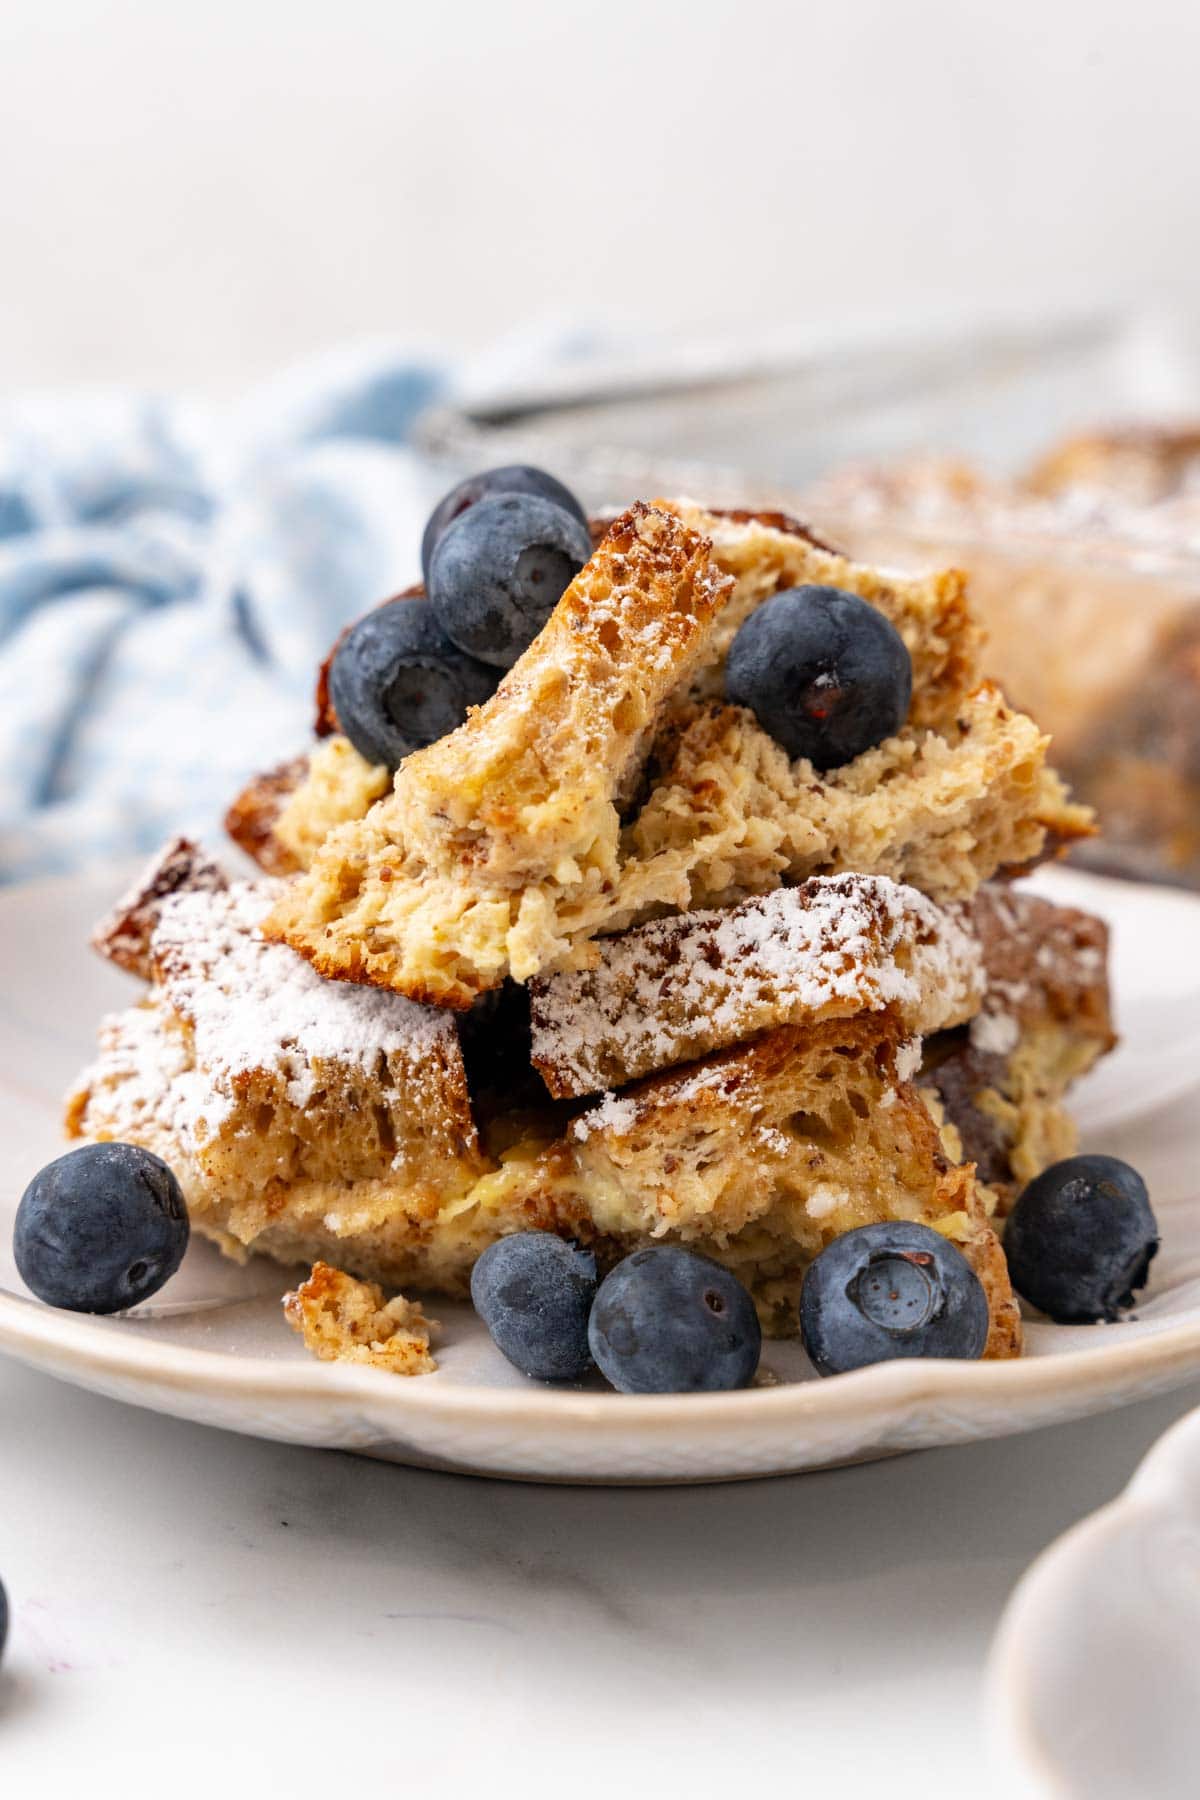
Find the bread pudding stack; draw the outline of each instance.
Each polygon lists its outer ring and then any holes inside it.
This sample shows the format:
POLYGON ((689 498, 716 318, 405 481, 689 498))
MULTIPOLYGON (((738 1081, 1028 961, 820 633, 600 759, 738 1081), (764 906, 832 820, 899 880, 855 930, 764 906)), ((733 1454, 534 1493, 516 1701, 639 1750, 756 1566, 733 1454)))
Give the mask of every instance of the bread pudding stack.
MULTIPOLYGON (((734 1268, 755 1294, 770 1329, 794 1329, 797 1286, 809 1259, 837 1233, 879 1217, 922 1218, 954 1239, 978 1268, 993 1305, 993 1353, 1013 1353, 1018 1334, 1000 1253, 970 1167, 955 1167, 912 1079, 920 1059, 912 1024, 936 1025, 979 1004, 979 951, 958 920, 945 921, 945 983, 930 983, 923 997, 910 972, 877 968, 877 980, 910 1000, 867 1012, 868 989, 843 983, 839 1016, 759 1030, 743 1042, 576 1108, 492 1109, 484 1142, 476 1126, 455 1016, 385 991, 325 981, 289 948, 265 940, 260 924, 279 894, 275 882, 170 894, 148 924, 153 979, 144 1001, 103 1022, 99 1055, 68 1104, 70 1135, 137 1142, 165 1157, 180 1177, 196 1227, 233 1253, 264 1252, 284 1262, 324 1261, 384 1285, 465 1295, 473 1261, 496 1236, 536 1226, 593 1244, 603 1265, 650 1240, 691 1243, 734 1268)), ((912 894, 911 919, 928 935, 937 910, 912 894)), ((820 987, 820 952, 813 951, 813 991, 820 987)))

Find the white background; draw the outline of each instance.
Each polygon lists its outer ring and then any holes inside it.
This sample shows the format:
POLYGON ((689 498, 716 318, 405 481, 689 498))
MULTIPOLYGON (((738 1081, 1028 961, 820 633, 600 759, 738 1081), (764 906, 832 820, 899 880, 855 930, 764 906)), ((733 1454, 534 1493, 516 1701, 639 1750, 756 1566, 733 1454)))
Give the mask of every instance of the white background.
POLYGON ((592 0, 507 5, 485 0, 10 0, 0 11, 0 385, 99 377, 231 387, 296 354, 366 332, 478 345, 535 316, 606 318, 671 331, 909 315, 954 304, 1050 298, 1194 303, 1200 296, 1196 194, 1200 146, 1200 7, 1176 0, 592 0))

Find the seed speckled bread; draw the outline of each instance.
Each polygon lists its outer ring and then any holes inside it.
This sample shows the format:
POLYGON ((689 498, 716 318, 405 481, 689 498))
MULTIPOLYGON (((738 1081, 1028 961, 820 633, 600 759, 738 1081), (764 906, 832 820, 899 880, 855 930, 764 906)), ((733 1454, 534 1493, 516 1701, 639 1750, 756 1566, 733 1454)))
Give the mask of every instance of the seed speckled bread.
POLYGON ((368 763, 341 734, 320 739, 307 755, 298 757, 251 781, 230 807, 224 821, 227 834, 270 875, 289 875, 307 868, 330 832, 345 821, 362 817, 392 786, 388 768, 368 763))
POLYGON ((452 1017, 387 993, 323 981, 285 947, 264 943, 257 928, 275 884, 178 895, 166 902, 152 941, 156 978, 144 1002, 103 1022, 99 1057, 69 1104, 70 1134, 142 1143, 164 1157, 178 1173, 197 1227, 233 1253, 262 1252, 286 1263, 323 1261, 388 1287, 465 1294, 475 1257, 499 1235, 536 1226, 594 1243, 603 1263, 650 1238, 694 1242, 727 1262, 751 1285, 773 1330, 795 1326, 793 1302, 803 1267, 827 1237, 869 1217, 929 1217, 965 1248, 990 1289, 999 1344, 1016 1342, 972 1172, 951 1167, 930 1116, 905 1078, 917 1051, 899 1017, 887 1011, 777 1031, 607 1097, 564 1127, 562 1108, 499 1118, 486 1156, 476 1141, 452 1017))
POLYGON ((379 1285, 360 1281, 323 1262, 318 1262, 305 1282, 284 1297, 285 1318, 319 1360, 358 1363, 408 1377, 433 1372, 438 1365, 430 1352, 431 1335, 437 1323, 426 1318, 420 1306, 399 1295, 387 1301, 379 1285))
POLYGON ((923 1035, 963 1023, 978 1010, 983 992, 983 965, 978 942, 959 911, 940 908, 919 892, 882 878, 842 874, 775 891, 722 912, 698 912, 650 923, 597 943, 598 960, 591 970, 537 978, 531 984, 532 1059, 552 1095, 560 1098, 602 1091, 744 1041, 778 1025, 810 1023, 892 1007, 912 1034, 923 1035))
POLYGON ((1003 1214, 1024 1185, 1049 1164, 1075 1152, 1076 1128, 1063 1102, 1069 1088, 1115 1046, 1108 983, 1108 931, 1102 920, 1077 909, 1060 907, 1018 888, 983 888, 972 906, 972 918, 985 961, 987 989, 982 1009, 966 1028, 929 1037, 918 1085, 936 1098, 938 1112, 952 1127, 947 1144, 953 1157, 970 1160, 1003 1214))
POLYGON ((299 784, 283 798, 273 829, 273 837, 295 869, 306 869, 332 830, 345 820, 363 817, 391 788, 392 778, 386 766, 369 764, 343 736, 336 734, 317 743, 307 758, 299 784))
MULTIPOLYGON (((733 593, 716 622, 691 685, 692 698, 723 697, 723 664, 737 627, 765 598, 785 587, 809 583, 837 585, 861 595, 888 617, 903 637, 914 663, 913 725, 936 725, 947 721, 962 698, 978 680, 980 635, 967 606, 965 577, 953 568, 911 578, 854 564, 786 514, 710 511, 684 499, 654 502, 712 540, 714 565, 734 581, 733 593)), ((232 837, 271 874, 308 867, 318 847, 336 824, 362 817, 388 784, 387 776, 366 763, 342 736, 335 736, 330 744, 317 743, 312 752, 251 783, 230 810, 226 823, 232 837)), ((317 727, 319 738, 328 740, 338 727, 327 690, 331 652, 318 676, 317 727)), ((591 528, 598 546, 612 522, 596 520, 591 528)), ((419 583, 401 598, 424 593, 419 583)))
POLYGON ((225 1242, 267 1251, 285 1261, 315 1260, 347 1238, 367 1237, 388 1224, 401 1193, 405 1238, 419 1233, 442 1206, 465 1194, 488 1165, 479 1147, 454 1018, 394 995, 324 982, 289 950, 263 942, 258 928, 275 895, 270 883, 180 895, 165 902, 151 945, 156 977, 145 1002, 102 1022, 99 1057, 69 1102, 68 1131, 73 1136, 127 1139, 153 1149, 175 1168, 199 1228, 225 1242))
MULTIPOLYGON (((547 674, 562 682, 562 650, 612 588, 610 537, 570 588, 548 626, 493 697, 455 734, 404 762, 392 793, 361 819, 330 836, 269 927, 327 974, 388 985, 438 1005, 463 1006, 510 973, 517 978, 588 964, 590 939, 658 912, 726 904, 814 874, 853 870, 908 881, 940 899, 967 897, 997 869, 1031 864, 1054 845, 1090 831, 1087 809, 1073 807, 1045 761, 1048 739, 989 684, 965 690, 975 671, 975 639, 957 576, 907 583, 864 571, 775 526, 732 521, 669 503, 719 533, 734 589, 695 610, 692 591, 705 575, 705 539, 688 530, 688 553, 674 574, 648 553, 614 607, 644 603, 637 581, 684 582, 683 608, 693 625, 685 655, 654 665, 646 637, 632 632, 587 671, 595 692, 582 691, 580 660, 567 680, 568 713, 544 705, 547 674), (822 575, 855 586, 896 620, 910 642, 916 677, 912 715, 900 735, 822 777, 804 760, 793 764, 745 710, 691 698, 720 665, 726 611, 747 611, 782 583, 822 575), (668 712, 653 746, 645 804, 621 832, 615 803, 664 702, 668 712), (638 673, 622 664, 632 653, 653 677, 653 704, 641 705, 630 741, 614 728, 638 673), (594 755, 595 734, 622 745, 619 772, 594 755)), ((641 507, 624 519, 654 520, 661 540, 673 513, 641 507)), ((659 615, 671 617, 666 594, 659 591, 659 615)), ((638 537, 619 521, 626 546, 638 537)))
POLYGON ((987 682, 961 701, 954 727, 942 733, 905 729, 840 769, 820 774, 804 761, 793 763, 744 709, 712 703, 683 716, 673 745, 666 745, 653 790, 627 835, 634 863, 671 862, 688 885, 684 907, 721 906, 789 880, 843 871, 880 874, 917 887, 940 901, 969 898, 979 884, 1003 869, 1024 867, 1039 860, 1049 845, 1091 832, 1090 813, 1071 804, 1061 783, 1044 762, 1049 739, 1028 718, 1010 708, 997 688, 987 682))
MULTIPOLYGON (((511 972, 520 979, 569 956, 575 937, 589 937, 618 912, 620 805, 629 798, 662 705, 688 678, 731 586, 710 564, 707 541, 669 514, 638 504, 621 517, 563 596, 544 630, 487 702, 451 735, 404 760, 391 793, 360 822, 336 831, 276 910, 267 928, 329 975, 393 987, 415 997, 462 1008, 511 972)), ((651 883, 622 894, 627 911, 670 897, 651 883)))
POLYGON ((1018 1355, 1021 1329, 1003 1258, 968 1167, 953 1167, 944 1155, 935 1124, 905 1074, 916 1051, 893 1016, 885 1013, 771 1031, 748 1046, 722 1051, 686 1068, 651 1077, 585 1111, 561 1138, 534 1155, 521 1145, 475 1191, 503 1214, 516 1196, 588 1222, 586 1231, 622 1248, 665 1239, 695 1246, 733 1269, 753 1292, 768 1329, 777 1335, 795 1330, 798 1289, 808 1262, 834 1237, 859 1225, 888 1218, 918 1219, 946 1233, 972 1262, 988 1294, 992 1323, 987 1355, 1018 1355))

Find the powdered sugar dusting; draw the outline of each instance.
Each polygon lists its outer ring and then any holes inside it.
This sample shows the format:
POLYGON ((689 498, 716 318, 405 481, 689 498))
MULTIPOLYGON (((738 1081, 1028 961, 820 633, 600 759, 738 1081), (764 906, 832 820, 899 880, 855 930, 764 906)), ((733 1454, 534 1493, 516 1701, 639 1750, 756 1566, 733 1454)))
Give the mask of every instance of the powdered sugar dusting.
POLYGON ((898 1046, 896 1057, 896 1077, 902 1082, 909 1082, 914 1078, 920 1067, 922 1059, 922 1039, 918 1036, 909 1039, 898 1046))
POLYGON ((910 1028, 931 1031, 969 1016, 982 992, 982 966, 978 944, 961 911, 938 906, 921 893, 883 877, 837 875, 752 899, 726 912, 699 912, 646 925, 600 944, 598 966, 532 983, 533 1055, 555 1092, 583 1094, 694 1058, 773 1026, 896 1007, 910 1028))
POLYGON ((159 1000, 150 1001, 104 1018, 100 1024, 98 1057, 80 1078, 79 1087, 90 1094, 92 1106, 105 1129, 127 1134, 136 1141, 159 1146, 170 1161, 176 1146, 187 1156, 203 1148, 235 1109, 232 1094, 218 1092, 204 1073, 195 1067, 187 1039, 159 1000))
POLYGON ((416 1059, 456 1039, 452 1018, 388 991, 324 979, 290 947, 264 942, 259 928, 279 892, 280 884, 241 882, 222 893, 187 893, 166 902, 151 944, 158 975, 167 1003, 192 1027, 197 1061, 219 1079, 265 1068, 282 1071, 290 1082, 289 1098, 301 1105, 314 1061, 334 1061, 370 1069, 384 1056, 401 1053, 416 1059))
POLYGON ((1016 1047, 1020 1037, 1019 1021, 1013 1013, 985 1010, 972 1019, 970 1027, 970 1041, 973 1048, 982 1053, 1007 1057, 1016 1047))
POLYGON ((628 1097, 622 1098, 612 1092, 605 1093, 598 1103, 572 1123, 571 1133, 579 1142, 596 1131, 609 1131, 621 1134, 630 1130, 637 1121, 638 1109, 635 1100, 628 1097))
POLYGON ((459 1056, 456 1026, 450 1016, 386 991, 324 980, 290 948, 265 942, 259 929, 282 884, 240 882, 223 891, 191 891, 166 898, 150 944, 157 978, 146 1003, 103 1022, 99 1058, 84 1078, 102 1112, 106 1092, 131 1129, 161 1131, 189 1153, 204 1146, 241 1104, 237 1079, 262 1070, 283 1079, 290 1104, 302 1109, 323 1084, 319 1065, 333 1063, 393 1085, 386 1062, 398 1056, 418 1068, 437 1050, 448 1060, 459 1056))

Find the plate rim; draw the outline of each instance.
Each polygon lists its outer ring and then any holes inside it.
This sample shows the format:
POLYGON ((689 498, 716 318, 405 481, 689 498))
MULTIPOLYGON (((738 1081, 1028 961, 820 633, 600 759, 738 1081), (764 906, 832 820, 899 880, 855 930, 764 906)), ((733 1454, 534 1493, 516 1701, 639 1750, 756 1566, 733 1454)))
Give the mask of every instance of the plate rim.
POLYGON ((751 1415, 773 1425, 794 1409, 799 1424, 835 1416, 842 1423, 869 1416, 885 1401, 900 1415, 921 1407, 986 1398, 995 1405, 1043 1394, 1057 1400, 1107 1388, 1111 1366, 1132 1363, 1145 1379, 1183 1364, 1200 1368, 1200 1317, 1157 1329, 1125 1348, 1119 1343, 1001 1361, 960 1362, 953 1359, 914 1359, 874 1365, 837 1376, 720 1393, 631 1395, 543 1386, 502 1388, 439 1381, 439 1373, 398 1384, 388 1372, 351 1364, 271 1360, 138 1339, 111 1320, 61 1312, 6 1290, 0 1292, 0 1350, 45 1367, 45 1358, 79 1364, 79 1373, 139 1380, 216 1397, 318 1399, 334 1394, 376 1403, 385 1398, 399 1420, 409 1412, 506 1426, 539 1423, 594 1429, 617 1424, 647 1432, 678 1419, 678 1408, 686 1407, 689 1424, 717 1426, 748 1422, 751 1415))

